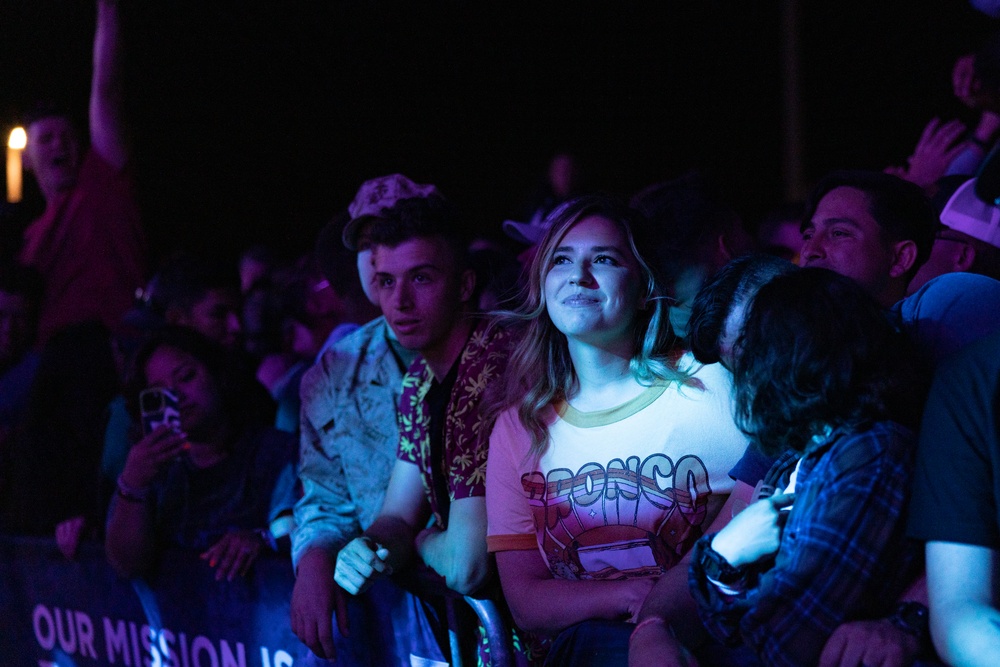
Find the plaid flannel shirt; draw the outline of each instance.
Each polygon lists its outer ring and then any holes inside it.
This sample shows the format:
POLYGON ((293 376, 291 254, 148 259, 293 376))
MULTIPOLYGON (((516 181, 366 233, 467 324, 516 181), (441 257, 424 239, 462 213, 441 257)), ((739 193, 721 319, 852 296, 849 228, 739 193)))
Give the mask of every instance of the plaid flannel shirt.
MULTIPOLYGON (((715 535, 704 536, 697 544, 690 571, 691 588, 706 627, 718 639, 729 645, 749 645, 765 665, 815 665, 829 636, 844 621, 888 616, 901 592, 913 579, 919 560, 919 548, 905 537, 906 513, 914 462, 914 434, 893 422, 878 422, 859 432, 852 433, 839 429, 805 451, 796 482, 796 500, 786 522, 777 554, 743 569, 742 580, 728 586, 730 595, 706 579, 701 557, 715 535)), ((799 454, 788 452, 779 459, 772 470, 787 470, 799 454)))

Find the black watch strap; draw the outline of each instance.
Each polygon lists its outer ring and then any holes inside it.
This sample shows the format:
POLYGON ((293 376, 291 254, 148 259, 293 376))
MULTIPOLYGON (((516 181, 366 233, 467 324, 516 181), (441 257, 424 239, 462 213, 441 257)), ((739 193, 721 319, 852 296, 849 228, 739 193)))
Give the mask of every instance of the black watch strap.
POLYGON ((927 650, 931 647, 929 620, 929 609, 923 604, 916 601, 903 601, 898 604, 889 619, 897 628, 919 640, 922 651, 927 650))
POLYGON ((734 567, 723 557, 714 550, 709 543, 703 546, 700 555, 702 569, 708 579, 723 585, 728 586, 742 581, 745 575, 745 569, 734 567))

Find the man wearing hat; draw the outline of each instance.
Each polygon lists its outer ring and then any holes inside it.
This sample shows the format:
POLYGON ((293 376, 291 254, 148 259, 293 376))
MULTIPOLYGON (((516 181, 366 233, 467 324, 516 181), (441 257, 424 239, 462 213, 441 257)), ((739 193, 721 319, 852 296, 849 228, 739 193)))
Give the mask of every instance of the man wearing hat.
POLYGON ((978 178, 962 184, 952 195, 944 206, 930 256, 911 283, 908 296, 895 304, 891 310, 901 328, 934 364, 967 345, 1000 329, 1000 280, 994 279, 1000 276, 1000 208, 983 200, 977 193, 978 178))
MULTIPOLYGON (((409 614, 422 604, 387 580, 350 605, 344 591, 334 583, 334 570, 339 549, 371 525, 380 509, 396 458, 398 437, 396 414, 404 373, 417 354, 401 346, 383 316, 375 318, 332 346, 302 378, 300 477, 304 494, 295 507, 296 528, 292 535, 292 560, 297 574, 291 602, 291 629, 315 655, 351 664, 356 650, 358 660, 375 660, 374 664, 409 664, 409 653, 432 659, 441 656, 433 642, 419 643, 431 633, 414 631, 414 622, 426 629, 426 618, 409 614), (333 632, 334 614, 341 633, 333 632), (379 623, 363 622, 365 618, 379 618, 379 623)), ((439 194, 434 185, 418 185, 402 175, 394 174, 364 182, 348 209, 350 218, 339 234, 344 247, 357 253, 357 272, 366 296, 377 307, 369 224, 401 200, 439 194)), ((329 228, 320 235, 329 240, 335 231, 329 228)))
POLYGON ((907 286, 930 255, 939 226, 934 208, 917 186, 889 174, 866 171, 842 171, 831 173, 819 182, 810 197, 801 229, 803 242, 799 265, 829 269, 855 280, 890 313, 899 328, 913 340, 924 355, 934 363, 965 345, 997 329, 1000 323, 994 314, 1000 310, 1000 281, 966 273, 951 273, 939 276, 911 295, 906 297, 907 286))
POLYGON ((936 234, 929 259, 920 269, 908 287, 908 293, 913 293, 933 278, 946 273, 967 272, 1000 279, 1000 208, 982 200, 975 194, 977 179, 969 179, 960 185, 949 198, 941 213, 941 225, 936 234))

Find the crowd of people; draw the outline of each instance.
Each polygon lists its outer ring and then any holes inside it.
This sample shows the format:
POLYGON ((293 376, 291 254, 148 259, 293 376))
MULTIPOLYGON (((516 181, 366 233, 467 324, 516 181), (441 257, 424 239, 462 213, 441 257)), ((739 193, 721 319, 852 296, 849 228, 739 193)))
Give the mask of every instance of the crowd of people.
POLYGON ((832 172, 818 182, 807 201, 785 205, 756 225, 746 223, 697 172, 646 187, 628 200, 581 187, 572 155, 553 158, 549 185, 523 219, 503 222, 508 244, 478 232, 437 187, 393 173, 365 181, 298 260, 284 262, 265 247, 246 248, 237 267, 206 257, 174 254, 149 275, 122 111, 117 3, 98 0, 88 150, 63 110, 41 104, 29 120, 26 156, 47 207, 28 227, 15 258, 0 265, 0 531, 51 536, 70 560, 83 540, 102 541, 110 564, 125 578, 150 575, 167 549, 192 550, 221 581, 245 577, 263 553, 285 554, 296 572, 288 620, 308 662, 375 665, 447 664, 456 649, 469 663, 491 664, 490 633, 457 600, 467 596, 496 602, 519 665, 987 665, 1000 653, 997 564, 1000 552, 1000 230, 1000 158, 988 155, 1000 129, 1000 37, 955 63, 955 93, 981 114, 977 127, 931 121, 906 167, 832 172))

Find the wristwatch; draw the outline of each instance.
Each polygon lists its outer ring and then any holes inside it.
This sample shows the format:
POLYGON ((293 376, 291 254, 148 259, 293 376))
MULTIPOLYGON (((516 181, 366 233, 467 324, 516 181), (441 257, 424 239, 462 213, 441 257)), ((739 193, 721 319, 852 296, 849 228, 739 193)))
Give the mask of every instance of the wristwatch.
POLYGON ((929 610, 924 604, 914 601, 903 601, 898 604, 889 619, 897 628, 914 637, 920 642, 921 650, 926 652, 931 646, 929 623, 929 610))
POLYGON ((734 567, 708 544, 704 544, 699 555, 702 569, 708 579, 713 582, 727 586, 735 584, 743 580, 746 572, 745 568, 734 567))

